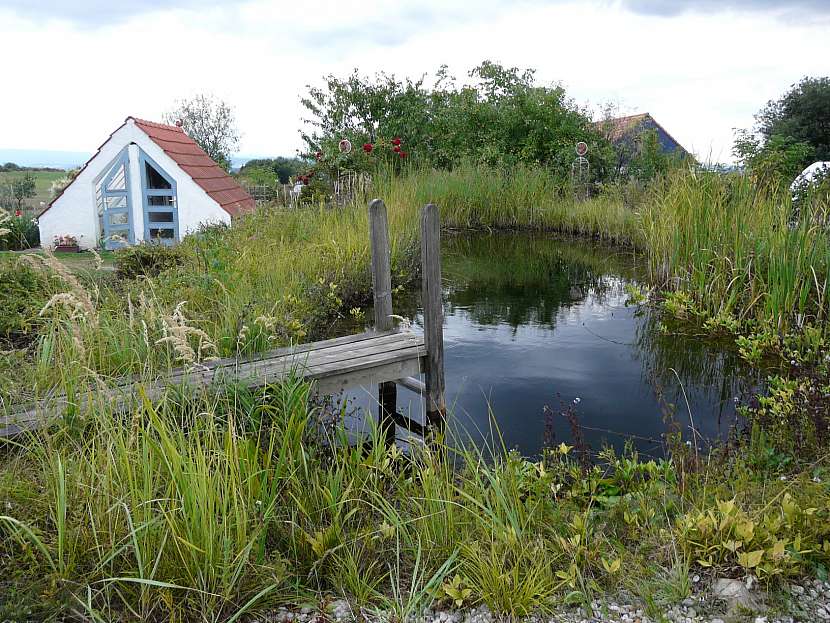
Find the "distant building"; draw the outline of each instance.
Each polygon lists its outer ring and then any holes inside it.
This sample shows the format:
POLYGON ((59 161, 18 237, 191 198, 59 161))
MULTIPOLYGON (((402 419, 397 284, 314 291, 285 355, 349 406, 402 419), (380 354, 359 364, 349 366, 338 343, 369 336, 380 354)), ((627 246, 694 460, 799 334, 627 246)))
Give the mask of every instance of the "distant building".
POLYGON ((232 218, 255 210, 255 201, 180 128, 129 117, 109 137, 68 186, 40 213, 38 220, 42 244, 47 245, 54 239, 64 236, 75 237, 82 248, 101 246, 110 249, 143 241, 156 241, 162 244, 173 244, 202 225, 212 223, 231 223, 232 218))
POLYGON ((675 154, 681 157, 690 156, 689 152, 676 140, 648 113, 639 114, 595 122, 594 126, 615 148, 619 158, 618 163, 618 169, 624 169, 630 160, 639 150, 640 139, 644 133, 653 130, 665 154, 675 154))

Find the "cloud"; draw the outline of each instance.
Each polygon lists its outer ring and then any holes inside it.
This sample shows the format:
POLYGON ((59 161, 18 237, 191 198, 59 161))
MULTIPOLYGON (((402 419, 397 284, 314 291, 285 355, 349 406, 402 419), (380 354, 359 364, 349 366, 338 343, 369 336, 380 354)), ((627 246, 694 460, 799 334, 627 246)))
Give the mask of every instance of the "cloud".
MULTIPOLYGON (((414 6, 383 1, 371 3, 371 10, 366 10, 368 4, 343 1, 353 7, 355 17, 362 16, 362 23, 351 28, 332 19, 314 20, 318 27, 304 28, 310 35, 327 38, 333 43, 342 39, 354 40, 356 34, 360 39, 385 45, 407 38, 418 29, 428 28, 442 20, 476 21, 490 13, 522 7, 566 4, 568 0, 484 0, 478 3, 458 2, 433 2, 426 0, 414 6)), ((203 12, 217 10, 226 14, 241 5, 249 4, 260 10, 268 6, 251 0, 105 0, 0 0, 0 9, 6 9, 22 17, 39 20, 63 20, 82 27, 95 28, 124 22, 134 17, 159 11, 182 10, 203 12)), ((616 5, 636 14, 670 17, 690 12, 710 13, 728 10, 777 12, 791 19, 820 15, 830 17, 830 0, 592 0, 595 5, 616 5)), ((307 13, 307 7, 284 6, 280 2, 278 12, 288 15, 307 13)), ((329 18, 336 12, 331 3, 322 12, 329 18)))
POLYGON ((621 6, 633 12, 649 15, 674 16, 689 12, 712 12, 728 10, 741 11, 767 11, 784 13, 788 15, 795 15, 801 13, 803 18, 809 19, 810 14, 830 15, 830 2, 826 0, 621 0, 621 6))
POLYGON ((68 2, 64 0, 0 0, 0 9, 8 9, 19 15, 40 20, 46 19, 63 20, 82 25, 96 27, 121 22, 138 15, 164 10, 206 8, 206 6, 226 6, 229 2, 206 2, 198 0, 80 0, 68 2))

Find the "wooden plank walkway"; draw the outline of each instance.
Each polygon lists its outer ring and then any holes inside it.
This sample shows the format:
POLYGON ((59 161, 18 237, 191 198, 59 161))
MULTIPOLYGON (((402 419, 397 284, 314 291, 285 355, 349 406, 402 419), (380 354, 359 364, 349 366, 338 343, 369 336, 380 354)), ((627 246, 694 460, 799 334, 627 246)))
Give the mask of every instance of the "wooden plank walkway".
MULTIPOLYGON (((370 332, 270 351, 245 360, 227 359, 211 362, 204 367, 190 370, 178 369, 170 375, 149 383, 126 381, 102 392, 96 388, 96 400, 103 400, 116 411, 129 409, 137 403, 137 390, 140 385, 148 399, 156 400, 170 387, 220 386, 224 383, 242 383, 251 388, 278 382, 290 377, 300 377, 313 382, 317 392, 322 395, 334 394, 352 386, 391 381, 420 375, 426 353, 423 337, 410 332, 402 333, 389 331, 381 333, 370 332)), ((60 396, 0 417, 0 437, 8 437, 48 424, 72 406, 66 397, 60 396)), ((80 397, 81 406, 86 406, 87 397, 80 397)))
POLYGON ((108 389, 92 388, 73 402, 65 396, 56 396, 0 416, 0 437, 11 437, 52 424, 73 407, 87 408, 92 401, 117 411, 125 411, 135 406, 140 399, 158 400, 170 387, 217 387, 225 383, 242 383, 252 388, 294 377, 300 377, 314 383, 315 391, 321 395, 335 394, 349 387, 378 383, 378 421, 388 443, 395 443, 395 423, 421 433, 425 432, 423 426, 396 412, 397 384, 423 394, 425 401, 425 418, 428 426, 441 426, 445 416, 444 401, 443 346, 438 215, 436 206, 426 205, 422 214, 425 337, 409 332, 392 330, 391 269, 386 210, 381 200, 374 200, 369 207, 375 318, 376 331, 353 335, 269 351, 244 359, 227 358, 190 369, 177 369, 159 378, 147 380, 126 379, 108 389), (424 373, 425 383, 415 378, 424 373))

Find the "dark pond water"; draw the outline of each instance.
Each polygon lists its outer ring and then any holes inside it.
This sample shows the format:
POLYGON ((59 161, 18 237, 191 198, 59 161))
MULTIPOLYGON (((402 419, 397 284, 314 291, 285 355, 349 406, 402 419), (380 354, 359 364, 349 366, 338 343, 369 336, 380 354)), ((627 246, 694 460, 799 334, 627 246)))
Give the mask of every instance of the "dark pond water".
MULTIPOLYGON (((736 423, 735 399, 745 401, 757 387, 757 377, 741 365, 734 353, 697 338, 663 334, 655 315, 627 304, 627 284, 636 284, 642 276, 633 255, 587 241, 515 234, 447 236, 442 244, 445 325, 444 329, 447 402, 451 412, 451 426, 456 433, 479 444, 493 442, 494 423, 505 445, 532 457, 546 444, 573 441, 569 420, 560 414, 568 410, 575 415, 585 442, 595 451, 607 443, 621 449, 627 440, 643 454, 661 455, 663 434, 679 430, 690 440, 690 420, 706 440, 725 436, 736 423)), ((421 331, 422 321, 417 299, 395 301, 396 313, 412 318, 414 331, 421 331)), ((399 389, 399 410, 422 413, 418 395, 399 389)), ((353 406, 369 407, 371 389, 351 395, 353 406)))

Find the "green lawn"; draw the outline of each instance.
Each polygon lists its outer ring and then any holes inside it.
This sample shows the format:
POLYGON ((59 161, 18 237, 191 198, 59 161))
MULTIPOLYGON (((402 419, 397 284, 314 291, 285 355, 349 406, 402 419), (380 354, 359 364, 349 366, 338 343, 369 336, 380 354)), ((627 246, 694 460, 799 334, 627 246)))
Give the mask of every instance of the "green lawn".
POLYGON ((66 171, 2 171, 0 174, 0 186, 13 180, 25 176, 28 172, 35 178, 36 188, 36 196, 25 200, 24 213, 29 214, 35 215, 41 211, 40 201, 46 204, 51 200, 50 189, 53 182, 60 179, 66 175, 66 171))
MULTIPOLYGON (((96 269, 96 258, 91 252, 82 252, 80 253, 59 253, 55 256, 64 264, 73 269, 96 269)), ((38 250, 24 251, 26 252, 6 251, 0 251, 0 261, 17 258, 24 253, 30 253, 40 255, 44 252, 38 250)), ((102 269, 107 270, 114 268, 114 252, 110 251, 100 251, 99 254, 103 260, 102 269)))

